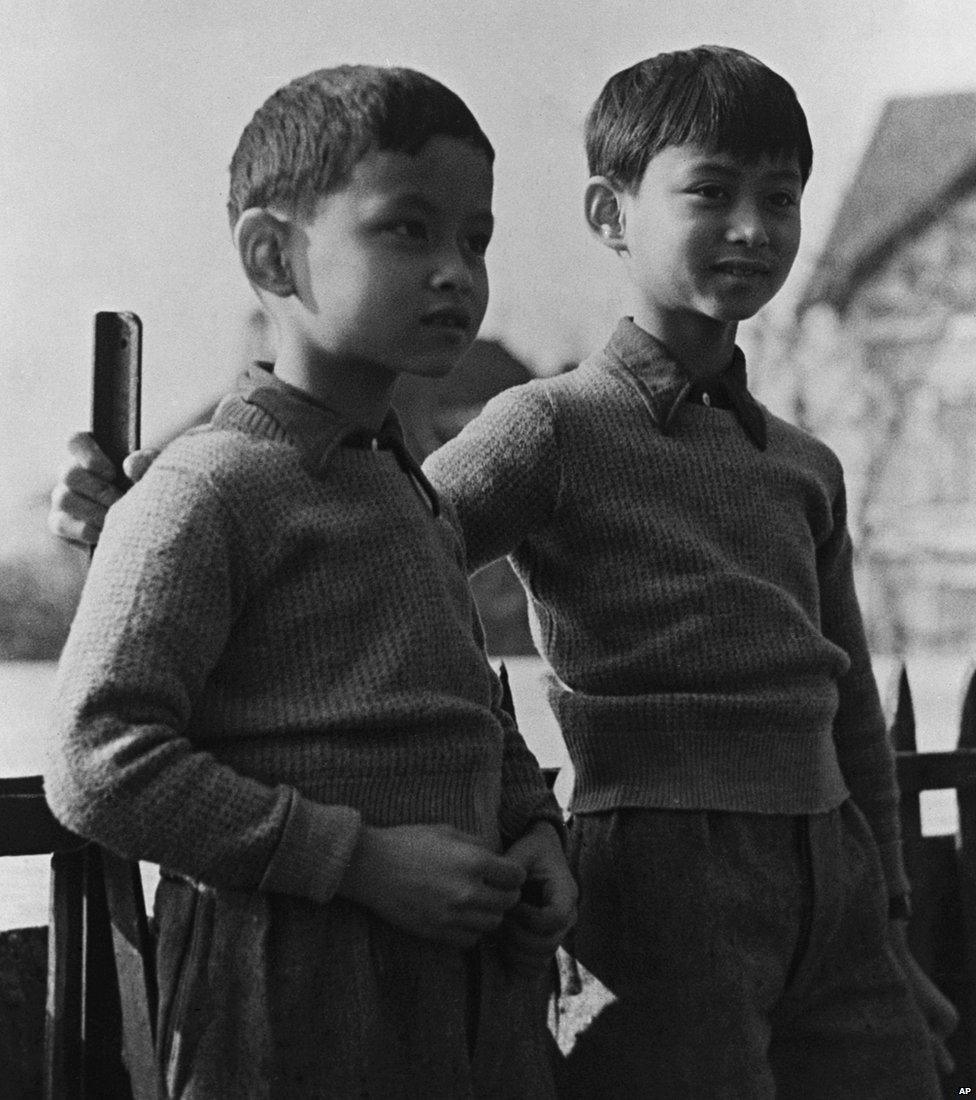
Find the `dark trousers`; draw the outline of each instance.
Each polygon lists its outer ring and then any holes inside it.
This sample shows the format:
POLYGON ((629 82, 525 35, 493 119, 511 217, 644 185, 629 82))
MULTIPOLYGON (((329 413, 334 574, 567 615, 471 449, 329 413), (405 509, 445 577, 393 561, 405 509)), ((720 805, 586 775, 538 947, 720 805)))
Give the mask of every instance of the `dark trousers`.
POLYGON ((512 975, 490 942, 468 953, 407 935, 341 898, 322 906, 285 896, 196 889, 185 882, 163 877, 156 898, 160 992, 159 1058, 170 1098, 180 1100, 552 1100, 551 1039, 546 1029, 544 983, 512 975))
POLYGON ((568 947, 584 973, 583 992, 562 996, 563 1018, 579 1027, 574 1040, 560 1039, 566 1056, 560 1067, 559 1093, 564 1097, 763 1100, 768 1098, 829 1100, 924 1100, 941 1096, 924 1022, 888 943, 887 899, 876 847, 863 816, 850 801, 830 813, 797 817, 737 813, 630 809, 577 816, 571 823, 570 859, 581 888, 579 919, 568 947))

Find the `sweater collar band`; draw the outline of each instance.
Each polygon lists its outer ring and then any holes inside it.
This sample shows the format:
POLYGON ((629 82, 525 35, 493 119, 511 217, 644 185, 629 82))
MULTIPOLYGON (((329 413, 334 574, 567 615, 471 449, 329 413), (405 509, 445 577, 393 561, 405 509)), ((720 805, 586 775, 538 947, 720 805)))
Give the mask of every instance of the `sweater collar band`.
MULTIPOLYGON (((256 362, 239 374, 235 395, 248 405, 260 410, 276 423, 299 452, 306 467, 313 475, 321 475, 338 447, 344 445, 390 449, 435 516, 439 514, 439 501, 435 491, 406 446, 402 428, 396 413, 390 408, 378 432, 372 432, 274 375, 272 363, 256 362)), ((217 410, 215 421, 219 421, 221 410, 217 410)))
MULTIPOLYGON (((258 407, 274 419, 301 453, 307 464, 314 468, 328 461, 335 448, 349 439, 358 439, 367 433, 361 424, 344 417, 338 412, 276 376, 271 363, 256 361, 240 374, 237 381, 237 393, 247 403, 258 407)), ((394 412, 389 410, 376 436, 385 443, 392 436, 403 442, 402 430, 394 412)))
MULTIPOLYGON (((607 354, 627 382, 635 388, 656 425, 666 434, 670 431, 679 410, 689 399, 693 385, 665 345, 635 324, 632 318, 625 317, 618 324, 606 348, 607 354)), ((736 345, 730 365, 707 383, 709 388, 720 388, 745 432, 761 451, 767 446, 766 422, 762 408, 747 389, 745 357, 736 345)))

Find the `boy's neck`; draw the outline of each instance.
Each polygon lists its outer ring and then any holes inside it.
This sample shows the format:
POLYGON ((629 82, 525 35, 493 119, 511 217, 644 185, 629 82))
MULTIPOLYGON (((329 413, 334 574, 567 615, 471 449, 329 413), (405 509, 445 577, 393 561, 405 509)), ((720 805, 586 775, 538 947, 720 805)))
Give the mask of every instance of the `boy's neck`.
POLYGON ((373 364, 359 363, 320 356, 313 358, 285 347, 279 350, 274 367, 275 375, 285 382, 308 395, 346 419, 373 431, 378 430, 389 411, 392 391, 396 378, 396 373, 373 364))
POLYGON ((711 377, 723 371, 730 364, 734 351, 737 326, 734 322, 723 323, 717 322, 702 324, 700 318, 681 319, 669 318, 665 321, 654 312, 637 308, 634 312, 634 323, 665 345, 688 378, 695 381, 711 377))

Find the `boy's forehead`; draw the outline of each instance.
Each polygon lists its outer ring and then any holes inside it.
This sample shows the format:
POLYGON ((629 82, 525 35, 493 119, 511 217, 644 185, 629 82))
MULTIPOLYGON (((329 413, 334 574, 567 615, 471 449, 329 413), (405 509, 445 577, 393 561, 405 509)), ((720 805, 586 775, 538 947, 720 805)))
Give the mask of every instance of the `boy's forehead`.
POLYGON ((657 157, 669 154, 673 167, 679 170, 701 170, 710 169, 731 174, 742 174, 756 172, 775 177, 802 179, 799 155, 796 151, 776 153, 761 153, 757 156, 746 157, 733 151, 719 148, 710 148, 694 143, 666 147, 657 157))
POLYGON ((355 164, 348 186, 364 194, 393 199, 412 196, 461 194, 490 204, 493 181, 492 167, 487 157, 481 150, 452 137, 437 135, 429 140, 414 153, 372 148, 355 164))

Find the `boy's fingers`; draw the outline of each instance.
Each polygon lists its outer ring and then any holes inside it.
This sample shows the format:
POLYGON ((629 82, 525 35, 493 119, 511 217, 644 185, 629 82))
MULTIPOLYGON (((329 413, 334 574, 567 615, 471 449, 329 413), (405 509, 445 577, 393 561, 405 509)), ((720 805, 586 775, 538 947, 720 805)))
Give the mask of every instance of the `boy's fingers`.
POLYGON ((105 513, 105 507, 90 500, 62 490, 55 490, 52 494, 52 507, 47 518, 48 527, 52 534, 69 541, 88 546, 94 545, 98 541, 105 513))
POLYGON ((484 914, 494 920, 497 925, 506 913, 517 905, 519 897, 519 889, 504 890, 482 884, 479 888, 471 892, 459 907, 460 912, 484 914))
POLYGON ((52 490, 50 498, 52 522, 59 519, 71 520, 101 525, 106 513, 106 506, 88 493, 76 491, 69 488, 62 482, 52 490))
POLYGON ((512 890, 519 891, 526 877, 526 870, 514 861, 501 856, 496 856, 486 852, 483 857, 481 868, 481 877, 486 884, 499 890, 508 891, 512 890))
POLYGON ((536 936, 544 937, 561 936, 568 926, 567 921, 563 912, 552 907, 541 908, 530 904, 522 903, 514 907, 510 914, 512 921, 519 927, 536 936))
POLYGON ((127 477, 133 482, 139 481, 158 456, 159 452, 154 449, 146 448, 132 452, 123 462, 123 470, 127 477))
POLYGON ((81 506, 79 502, 91 501, 103 512, 120 497, 120 493, 114 485, 97 474, 78 466, 70 466, 63 471, 61 481, 51 493, 52 504, 71 514, 75 514, 73 510, 81 506))
POLYGON ((48 526, 51 533, 62 539, 88 548, 94 546, 99 541, 100 529, 91 524, 61 516, 48 515, 48 526))
POLYGON ((68 451, 76 465, 90 471, 105 480, 111 481, 115 475, 115 470, 112 463, 96 443, 90 432, 77 432, 68 440, 68 451))

